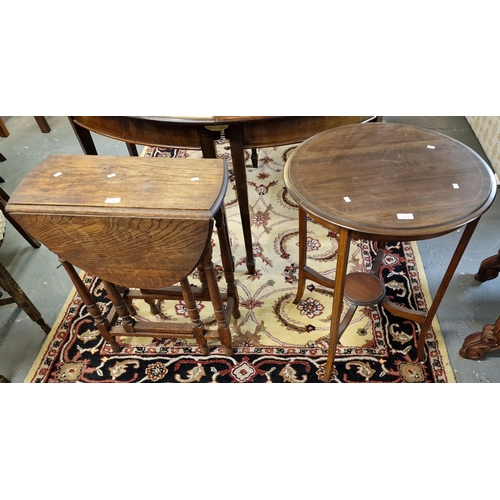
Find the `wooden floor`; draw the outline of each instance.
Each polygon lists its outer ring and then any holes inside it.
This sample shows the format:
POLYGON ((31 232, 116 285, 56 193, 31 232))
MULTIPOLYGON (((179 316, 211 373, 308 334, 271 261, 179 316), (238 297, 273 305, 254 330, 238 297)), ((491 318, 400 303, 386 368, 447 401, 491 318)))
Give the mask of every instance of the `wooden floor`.
MULTIPOLYGON (((500 351, 488 354, 483 361, 464 360, 458 353, 464 339, 468 334, 481 330, 484 324, 494 322, 500 313, 500 278, 481 284, 473 279, 482 260, 500 250, 500 199, 497 199, 481 220, 437 313, 457 382, 500 382, 500 351)), ((0 163, 0 176, 6 181, 0 185, 7 193, 11 193, 29 171, 49 154, 83 154, 80 146, 66 117, 47 117, 51 133, 42 133, 33 117, 15 117, 1 116, 11 135, 0 139, 0 152, 7 160, 0 163)), ((49 325, 53 324, 72 286, 68 277, 55 256, 44 247, 34 249, 7 223, 6 237, 0 249, 0 259, 37 307, 49 325)), ((14 382, 23 382, 45 338, 45 332, 14 305, 0 306, 0 373, 14 382)), ((453 233, 444 237, 417 243, 432 294, 436 291, 459 235, 453 233)), ((475 136, 464 117, 384 117, 389 122, 412 124, 439 131, 461 141, 486 158, 475 136)), ((129 155, 126 146, 113 140, 94 136, 99 154, 116 155, 129 155)))

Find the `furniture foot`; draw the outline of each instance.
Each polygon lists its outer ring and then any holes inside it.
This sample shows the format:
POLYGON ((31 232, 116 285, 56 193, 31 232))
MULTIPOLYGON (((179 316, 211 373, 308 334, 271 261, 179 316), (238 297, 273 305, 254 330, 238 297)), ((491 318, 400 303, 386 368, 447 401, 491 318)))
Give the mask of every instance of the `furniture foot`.
POLYGON ((484 357, 485 352, 491 352, 500 349, 500 316, 494 324, 488 324, 483 327, 482 331, 471 334, 467 336, 459 352, 460 356, 467 359, 480 359, 484 357))
POLYGON ((248 200, 247 181, 244 146, 243 141, 242 130, 240 125, 235 124, 228 127, 228 134, 230 141, 233 169, 235 178, 238 201, 242 223, 242 228, 244 237, 247 269, 249 274, 255 274, 255 261, 253 253, 251 226, 249 204, 248 200))
POLYGON ((336 349, 338 343, 340 331, 340 320, 342 312, 347 267, 349 255, 350 237, 350 232, 342 227, 339 234, 339 244, 336 269, 336 275, 332 311, 332 316, 330 330, 328 354, 323 381, 329 382, 335 359, 336 349))
POLYGON ((8 137, 10 134, 5 124, 1 118, 0 119, 0 137, 8 137))
POLYGON ((498 254, 485 259, 481 262, 480 267, 475 277, 476 281, 484 282, 493 279, 497 277, 500 271, 500 249, 498 254))

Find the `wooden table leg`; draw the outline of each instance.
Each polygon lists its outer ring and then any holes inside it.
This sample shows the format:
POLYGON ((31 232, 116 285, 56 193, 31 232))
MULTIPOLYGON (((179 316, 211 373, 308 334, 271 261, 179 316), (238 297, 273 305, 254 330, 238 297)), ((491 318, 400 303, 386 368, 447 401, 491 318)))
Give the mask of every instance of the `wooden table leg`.
POLYGON ((483 327, 482 331, 471 334, 467 336, 459 352, 460 356, 464 358, 477 360, 483 358, 485 353, 494 351, 500 349, 500 318, 499 316, 494 324, 488 324, 483 327))
POLYGON ((111 326, 109 322, 102 314, 98 306, 93 299, 90 293, 73 266, 73 265, 62 259, 59 259, 68 274, 82 300, 83 301, 94 320, 95 325, 104 339, 106 341, 112 346, 113 351, 117 352, 121 350, 121 346, 116 341, 109 333, 111 326))
POLYGON ((90 155, 96 155, 98 154, 93 140, 90 131, 86 129, 75 123, 71 117, 69 117, 69 120, 77 138, 85 154, 90 155))
POLYGON ((417 352, 419 360, 422 361, 425 359, 425 352, 424 348, 425 344, 425 339, 427 332, 430 327, 438 308, 452 278, 471 237, 480 219, 480 217, 466 225, 446 272, 427 313, 425 320, 422 324, 417 344, 417 352))
POLYGON ((0 137, 8 137, 10 134, 5 124, 1 118, 0 119, 0 137))
POLYGON ((350 244, 350 233, 347 229, 341 228, 339 235, 339 244, 336 269, 335 282, 331 321, 329 341, 329 345, 327 361, 325 365, 324 382, 329 382, 333 366, 338 342, 343 304, 344 292, 349 254, 350 244))
POLYGON ((252 239, 250 215, 247 186, 247 179, 241 125, 234 124, 229 127, 228 130, 236 187, 245 245, 247 270, 251 274, 255 274, 255 260, 254 260, 252 239))
POLYGON ((237 288, 234 279, 234 263, 231 251, 230 242, 226 223, 225 208, 223 204, 215 216, 217 230, 221 254, 222 265, 224 270, 224 274, 227 286, 227 292, 229 296, 233 297, 235 302, 233 310, 233 316, 236 320, 240 317, 239 304, 239 298, 237 288))
POLYGON ((302 297, 305 289, 305 284, 306 278, 304 270, 307 258, 307 215, 304 209, 300 205, 298 210, 299 244, 299 252, 298 275, 298 285, 296 295, 293 303, 298 304, 302 297))
POLYGON ((43 116, 36 116, 34 117, 42 133, 48 133, 52 130, 51 129, 45 117, 43 116))
POLYGON ((224 304, 222 298, 217 282, 213 264, 211 247, 209 244, 201 260, 201 261, 210 292, 211 301, 214 309, 214 313, 217 321, 217 327, 220 341, 223 346, 224 353, 229 356, 233 354, 231 335, 229 325, 226 319, 224 304))

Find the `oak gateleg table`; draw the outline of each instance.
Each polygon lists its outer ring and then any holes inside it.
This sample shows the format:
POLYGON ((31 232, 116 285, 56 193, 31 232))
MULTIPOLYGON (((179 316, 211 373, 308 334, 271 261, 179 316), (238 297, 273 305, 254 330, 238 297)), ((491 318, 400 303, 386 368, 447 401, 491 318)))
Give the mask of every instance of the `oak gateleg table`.
POLYGON ((92 132, 125 142, 131 156, 138 156, 136 144, 181 149, 201 150, 204 158, 216 158, 215 140, 219 139, 222 130, 230 143, 232 161, 245 245, 247 271, 252 275, 255 271, 255 263, 253 253, 250 216, 245 165, 245 149, 252 149, 252 163, 256 166, 255 149, 300 143, 316 134, 332 128, 351 124, 378 120, 382 117, 372 116, 353 117, 349 116, 239 116, 178 117, 130 116, 69 116, 70 122, 85 154, 92 155, 98 154, 90 132, 92 132))

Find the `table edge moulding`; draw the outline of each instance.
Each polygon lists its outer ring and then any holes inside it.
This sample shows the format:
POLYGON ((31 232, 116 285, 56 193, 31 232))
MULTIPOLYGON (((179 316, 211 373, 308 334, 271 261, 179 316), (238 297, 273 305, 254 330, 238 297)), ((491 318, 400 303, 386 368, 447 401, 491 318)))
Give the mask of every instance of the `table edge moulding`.
POLYGON ((481 216, 491 206, 496 194, 496 182, 492 171, 483 159, 467 146, 441 133, 413 126, 383 123, 366 123, 345 126, 323 132, 303 142, 287 160, 284 170, 285 184, 289 194, 299 204, 299 269, 298 288, 294 303, 299 303, 305 288, 305 281, 309 279, 334 290, 329 350, 324 379, 329 381, 333 365, 337 343, 353 315, 358 305, 374 305, 378 303, 394 314, 416 322, 421 327, 416 349, 421 362, 425 356, 425 337, 455 270, 481 216), (417 311, 406 309, 392 302, 381 290, 378 275, 387 242, 414 241, 438 237, 463 227, 463 231, 457 247, 428 311, 417 311), (324 277, 306 265, 307 255, 306 243, 308 217, 339 235, 339 243, 335 280, 324 277), (378 242, 378 253, 369 273, 346 274, 351 239, 366 239, 378 242), (341 322, 344 298, 349 306, 341 322))

